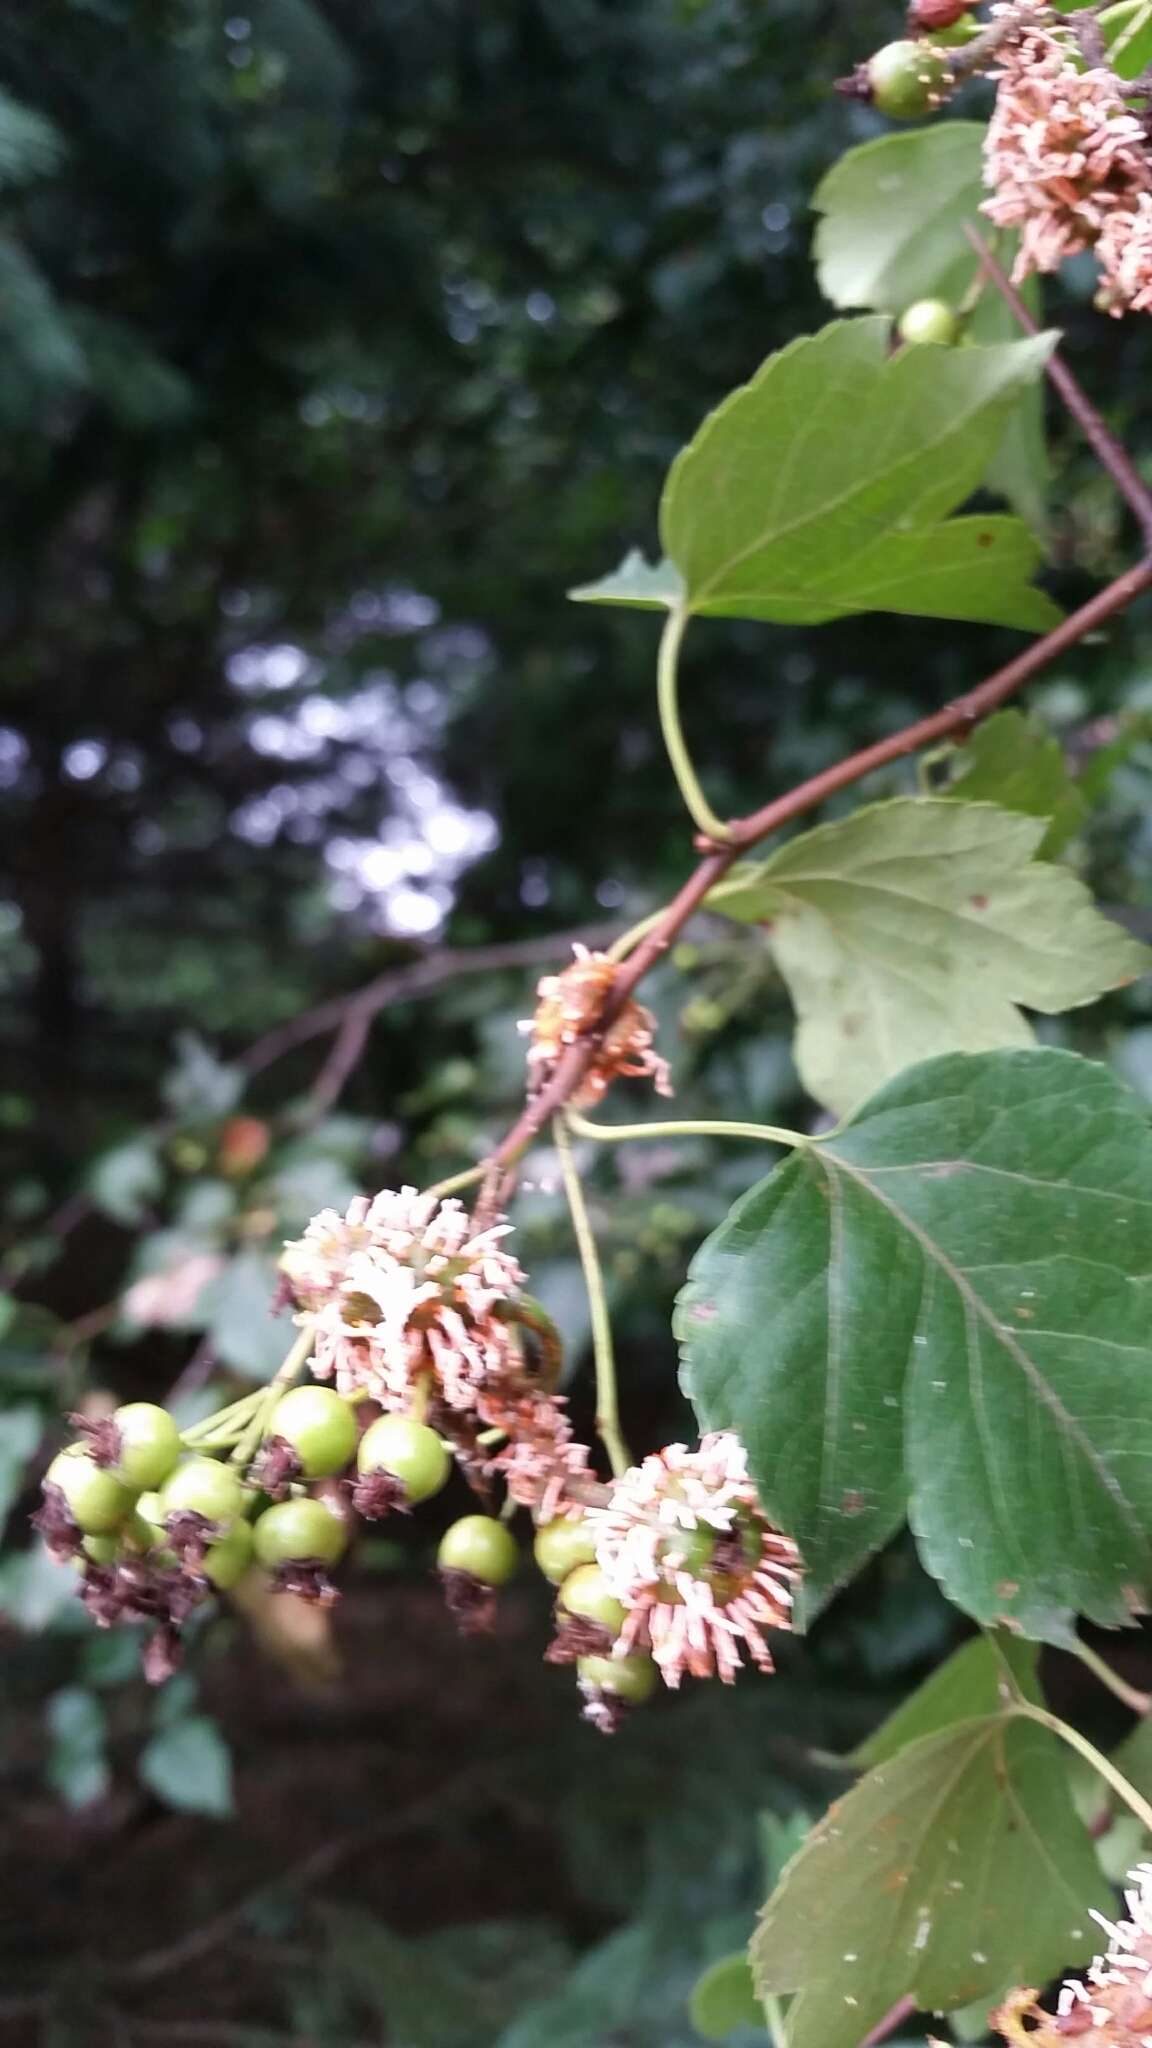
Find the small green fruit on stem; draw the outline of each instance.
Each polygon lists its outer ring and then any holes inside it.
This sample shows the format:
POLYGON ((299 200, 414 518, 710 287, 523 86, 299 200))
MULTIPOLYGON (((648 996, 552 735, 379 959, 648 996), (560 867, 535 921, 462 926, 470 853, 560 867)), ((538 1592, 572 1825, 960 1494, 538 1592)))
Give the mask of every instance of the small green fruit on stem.
POLYGON ((614 1594, 604 1574, 598 1565, 591 1563, 579 1566, 565 1578, 558 1595, 558 1606, 564 1613, 599 1624, 614 1638, 618 1637, 625 1619, 625 1606, 614 1594))
POLYGON ((947 347, 955 342, 959 333, 959 318, 953 308, 941 299, 926 299, 915 302, 906 309, 898 323, 898 334, 906 345, 934 344, 947 347))
POLYGON ((178 1466, 159 1491, 165 1519, 177 1514, 195 1514, 225 1530, 243 1517, 245 1501, 240 1478, 232 1468, 207 1457, 194 1455, 178 1466))
POLYGON ((118 1446, 115 1461, 109 1468, 122 1484, 138 1490, 151 1490, 161 1485, 175 1467, 181 1455, 181 1439, 175 1419, 163 1408, 151 1402, 132 1402, 117 1408, 110 1420, 118 1446))
POLYGON ((595 1562, 596 1545, 594 1537, 584 1520, 560 1517, 541 1525, 536 1534, 534 1546, 535 1560, 544 1576, 553 1584, 560 1585, 578 1566, 595 1562))
POLYGON ((134 1507, 135 1494, 121 1483, 113 1473, 100 1467, 87 1449, 77 1444, 60 1453, 48 1468, 45 1484, 59 1489, 74 1523, 86 1537, 110 1534, 122 1527, 134 1507))
POLYGON ((438 1551, 438 1564, 443 1571, 465 1573, 485 1585, 493 1587, 501 1586, 511 1578, 519 1562, 519 1551, 515 1540, 505 1525, 493 1518, 481 1515, 462 1517, 445 1532, 438 1551))
POLYGON ((437 1494, 446 1483, 451 1470, 451 1458, 438 1435, 430 1426, 406 1416, 387 1414, 371 1424, 361 1439, 357 1455, 357 1467, 361 1476, 387 1475, 399 1482, 408 1504, 416 1504, 437 1494))
POLYGON ((868 95, 879 112, 894 120, 919 120, 940 110, 950 95, 953 79, 947 60, 929 45, 910 38, 888 44, 875 53, 864 69, 868 95))
POLYGON ((653 1660, 643 1652, 622 1657, 594 1656, 579 1659, 577 1666, 577 1676, 584 1685, 612 1695, 631 1706, 643 1704, 650 1698, 656 1686, 658 1674, 653 1660))
POLYGON ((334 1390, 314 1385, 305 1385, 293 1389, 282 1396, 271 1416, 271 1434, 284 1440, 296 1454, 301 1474, 308 1479, 328 1477, 340 1472, 349 1464, 356 1449, 357 1431, 354 1411, 334 1390))
POLYGON ((252 1531, 256 1559, 269 1570, 307 1563, 329 1566, 338 1562, 346 1550, 349 1538, 347 1526, 321 1501, 307 1496, 287 1500, 269 1507, 258 1518, 252 1531))

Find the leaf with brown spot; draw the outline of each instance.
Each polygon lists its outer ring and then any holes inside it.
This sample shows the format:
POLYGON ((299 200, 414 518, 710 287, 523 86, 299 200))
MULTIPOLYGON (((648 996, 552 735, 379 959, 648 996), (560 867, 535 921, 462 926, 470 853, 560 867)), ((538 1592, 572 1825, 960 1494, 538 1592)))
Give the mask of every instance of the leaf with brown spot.
POLYGON ((1089 1908, 1107 1909, 1110 1899, 1087 1832, 1073 1810, 1060 1745, 1047 1731, 1018 1717, 998 1713, 961 1721, 915 1741, 867 1775, 814 1830, 766 1905, 749 1953, 760 1996, 794 1994, 788 2013, 789 2048, 853 2048, 906 1995, 925 2011, 952 2012, 1015 1982, 1043 1982, 1058 1970, 1088 1960, 1097 1945, 1089 1908))

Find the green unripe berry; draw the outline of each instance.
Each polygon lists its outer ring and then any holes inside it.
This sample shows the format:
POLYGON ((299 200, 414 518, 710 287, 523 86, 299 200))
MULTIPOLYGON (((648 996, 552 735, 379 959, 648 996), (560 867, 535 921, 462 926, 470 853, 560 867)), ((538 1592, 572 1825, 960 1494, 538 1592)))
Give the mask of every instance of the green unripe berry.
POLYGON ((596 1563, 578 1566, 564 1581, 558 1595, 558 1606, 567 1613, 595 1622, 607 1629, 614 1639, 618 1636, 625 1620, 625 1607, 612 1591, 606 1576, 596 1563))
POLYGON ((236 1522, 224 1537, 208 1547, 200 1566, 202 1572, 218 1590, 229 1590, 239 1582, 252 1564, 254 1552, 254 1537, 252 1528, 244 1519, 236 1522))
POLYGON ((469 1515, 455 1522, 444 1534, 438 1552, 438 1563, 441 1569, 464 1572, 484 1584, 495 1587, 505 1584, 517 1569, 519 1552, 515 1539, 504 1524, 485 1515, 469 1515))
POLYGON ((117 1534, 89 1535, 83 1539, 82 1552, 74 1561, 81 1570, 87 1562, 103 1565, 110 1565, 116 1562, 121 1553, 121 1537, 117 1534))
POLYGON ((59 1454, 52 1462, 46 1474, 46 1483, 58 1487, 63 1495, 72 1519, 85 1535, 103 1535, 118 1530, 127 1519, 134 1506, 134 1495, 112 1472, 97 1465, 84 1446, 74 1445, 59 1454))
POLYGON ((180 1457, 182 1448, 180 1436, 175 1420, 164 1408, 148 1401, 125 1404, 115 1411, 112 1420, 120 1440, 119 1455, 111 1469, 123 1484, 140 1491, 158 1488, 174 1469, 180 1457))
POLYGON ((641 1705, 650 1698, 657 1684, 657 1670, 652 1658, 640 1652, 621 1657, 592 1656, 579 1659, 576 1666, 578 1679, 586 1686, 615 1696, 630 1705, 641 1705))
POLYGON ((279 1402, 272 1417, 271 1433, 284 1439, 296 1453, 304 1478, 319 1479, 339 1473, 349 1464, 356 1449, 357 1430, 354 1410, 331 1388, 309 1385, 291 1389, 279 1402))
POLYGON ((195 1513, 212 1523, 228 1528, 244 1514, 244 1492, 241 1481, 234 1468, 205 1456, 195 1455, 176 1468, 160 1490, 160 1499, 165 1519, 177 1513, 195 1513))
POLYGON ((451 1457, 436 1432, 427 1425, 404 1416, 387 1414, 381 1417, 367 1429, 360 1441, 356 1463, 361 1474, 387 1473, 402 1483, 409 1502, 417 1503, 433 1496, 443 1488, 451 1471, 451 1457))
POLYGON ((959 320, 955 311, 944 300, 926 299, 911 304, 898 321, 899 337, 908 345, 936 344, 942 346, 950 346, 956 341, 959 331, 959 320))
POLYGON ((272 1505, 257 1520, 252 1531, 256 1560, 271 1571, 281 1566, 316 1561, 324 1565, 334 1565, 343 1555, 348 1543, 347 1526, 320 1501, 309 1497, 288 1500, 272 1505))
POLYGON ((534 1539, 534 1556, 539 1569, 551 1583, 559 1585, 580 1565, 594 1562, 596 1553, 595 1540, 584 1518, 559 1517, 540 1526, 534 1539))
POLYGON ((163 1541, 165 1534, 165 1512, 160 1493, 155 1490, 149 1490, 140 1495, 136 1503, 136 1515, 150 1528, 152 1541, 163 1541))
POLYGON ((946 59, 926 43, 910 39, 904 39, 887 44, 874 54, 865 68, 870 96, 878 111, 894 120, 917 120, 936 112, 948 96, 952 83, 952 75, 946 59))

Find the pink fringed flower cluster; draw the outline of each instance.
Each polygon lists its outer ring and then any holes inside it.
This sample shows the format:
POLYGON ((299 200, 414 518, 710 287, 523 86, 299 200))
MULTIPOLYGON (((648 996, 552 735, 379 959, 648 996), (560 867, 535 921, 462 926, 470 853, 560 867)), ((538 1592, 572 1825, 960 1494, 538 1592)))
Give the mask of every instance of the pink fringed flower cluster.
POLYGON ((285 1246, 280 1265, 296 1303, 312 1323, 316 1334, 315 1373, 334 1379, 340 1394, 365 1393, 390 1409, 407 1409, 417 1383, 426 1382, 451 1410, 472 1410, 483 1390, 505 1372, 512 1339, 500 1307, 516 1296, 525 1276, 502 1244, 510 1226, 501 1223, 474 1235, 466 1211, 457 1200, 443 1202, 408 1188, 354 1201, 343 1218, 330 1209, 313 1218, 301 1239, 285 1246))
POLYGON ((355 1200, 344 1217, 329 1209, 314 1217, 302 1238, 285 1246, 280 1265, 297 1308, 315 1332, 314 1373, 334 1380, 341 1395, 365 1394, 393 1412, 407 1412, 418 1389, 446 1430, 468 1445, 479 1427, 504 1431, 508 1446, 481 1463, 502 1475, 514 1500, 557 1512, 569 1481, 587 1470, 588 1451, 573 1441, 563 1401, 536 1383, 527 1371, 518 1336, 517 1301, 525 1275, 503 1243, 511 1227, 502 1221, 475 1233, 461 1202, 422 1195, 410 1187, 355 1200))
MULTIPOLYGON (((764 1517, 739 1439, 727 1431, 706 1436, 696 1450, 672 1444, 605 1486, 594 1480, 588 1447, 574 1440, 563 1399, 550 1391, 549 1375, 533 1372, 524 1342, 538 1312, 520 1294, 524 1275, 504 1244, 507 1224, 475 1232, 461 1205, 404 1189, 355 1202, 344 1217, 326 1210, 283 1253, 282 1268, 300 1320, 315 1333, 314 1371, 346 1396, 363 1393, 395 1412, 409 1412, 417 1399, 440 1434, 450 1439, 474 1485, 498 1475, 512 1500, 531 1509, 539 1525, 564 1516, 584 1523, 608 1592, 624 1610, 617 1640, 603 1628, 603 1649, 624 1660, 650 1656, 666 1685, 676 1688, 685 1675, 733 1680, 744 1658, 766 1672, 774 1668, 766 1632, 791 1626, 792 1591, 800 1570, 796 1546, 764 1517)), ((600 1674, 582 1679, 589 1718, 613 1728, 626 1708, 600 1674)))
POLYGON ((774 1668, 766 1631, 791 1627, 793 1591, 800 1569, 796 1545, 767 1522, 748 1472, 745 1448, 731 1432, 707 1434, 695 1451, 677 1443, 649 1456, 613 1484, 607 1505, 588 1509, 599 1566, 627 1613, 616 1648, 621 1655, 640 1649, 650 1651, 666 1684, 676 1688, 685 1674, 733 1681, 744 1655, 763 1672, 774 1668))
POLYGON ((1035 272, 1054 272, 1066 258, 1091 249, 1102 271, 1101 303, 1114 314, 1152 308, 1152 162, 1145 124, 1126 106, 1121 83, 1105 67, 1078 69, 1067 41, 1037 22, 1036 11, 1001 7, 993 16, 1019 15, 1021 28, 1002 45, 998 58, 999 90, 986 141, 985 182, 993 191, 982 210, 999 226, 1019 230, 1020 246, 1013 274, 1018 283, 1035 272))

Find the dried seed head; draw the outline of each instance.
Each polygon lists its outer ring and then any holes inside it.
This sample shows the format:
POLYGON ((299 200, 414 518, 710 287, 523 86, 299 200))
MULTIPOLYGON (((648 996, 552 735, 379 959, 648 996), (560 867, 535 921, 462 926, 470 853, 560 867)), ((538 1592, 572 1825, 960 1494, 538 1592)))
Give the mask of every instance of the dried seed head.
MULTIPOLYGON (((576 944, 574 962, 560 973, 543 977, 536 988, 539 1001, 534 1017, 521 1026, 533 1038, 528 1053, 529 1070, 536 1087, 543 1086, 566 1048, 597 1031, 619 967, 609 957, 576 944)), ((672 1094, 668 1064, 653 1051, 655 1020, 646 1008, 630 998, 600 1035, 592 1065, 572 1099, 578 1106, 599 1102, 615 1078, 652 1078, 658 1094, 672 1094)))

